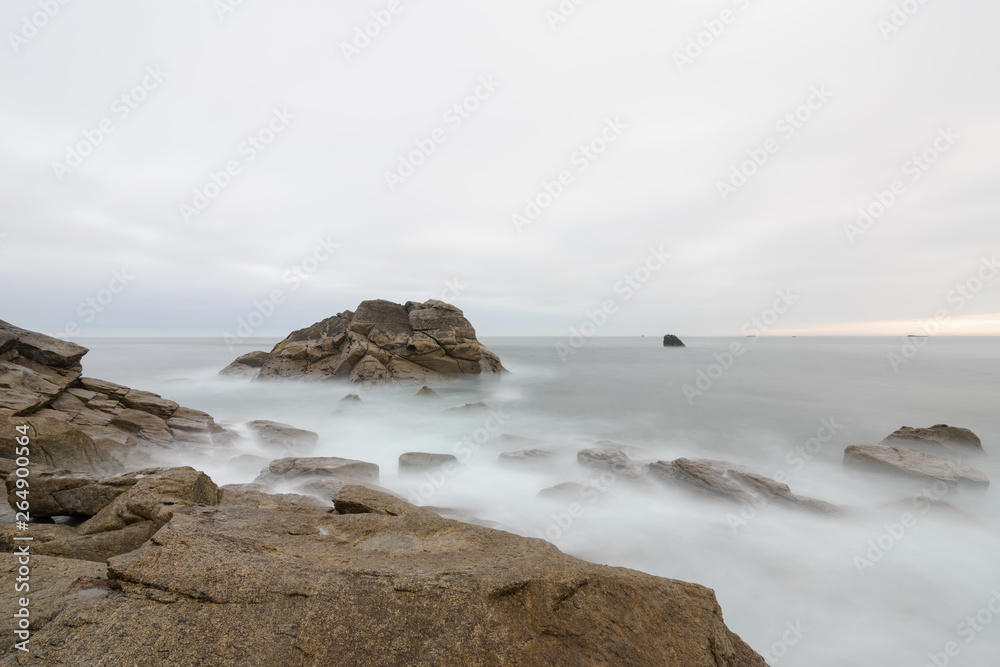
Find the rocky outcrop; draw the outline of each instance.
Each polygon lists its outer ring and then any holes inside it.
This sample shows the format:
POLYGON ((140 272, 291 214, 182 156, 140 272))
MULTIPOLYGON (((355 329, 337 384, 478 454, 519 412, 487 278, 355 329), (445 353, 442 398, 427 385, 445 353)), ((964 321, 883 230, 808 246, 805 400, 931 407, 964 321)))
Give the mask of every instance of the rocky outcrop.
POLYGON ((429 509, 415 506, 393 495, 364 486, 354 485, 345 485, 333 500, 336 511, 341 514, 379 514, 389 516, 410 516, 415 517, 438 516, 429 509))
MULTIPOLYGON (((346 311, 291 334, 271 351, 261 365, 258 379, 287 378, 319 379, 344 378, 356 383, 423 383, 470 375, 497 374, 503 370, 499 359, 476 339, 475 331, 460 309, 438 300, 430 300, 423 303, 411 302, 401 305, 383 300, 363 301, 355 311, 346 311)), ((222 372, 242 372, 247 366, 243 356, 222 372)))
POLYGON ((896 431, 879 443, 881 445, 912 448, 934 454, 954 454, 963 455, 984 453, 983 446, 979 437, 969 429, 949 426, 945 424, 939 424, 926 428, 914 428, 905 426, 896 431))
MULTIPOLYGON (((388 515, 375 500, 370 512, 347 514, 222 506, 180 508, 152 540, 135 551, 109 559, 107 592, 66 600, 31 637, 31 658, 39 664, 130 665, 149 664, 151 658, 178 667, 211 663, 247 666, 394 665, 447 667, 451 665, 575 665, 606 666, 765 667, 765 662, 728 629, 711 589, 624 569, 586 563, 564 554, 546 542, 428 515, 388 515)), ((8 651, 0 665, 18 665, 19 658, 8 651)))
POLYGON ((663 347, 685 347, 685 345, 676 335, 670 334, 666 334, 663 339, 663 347))
POLYGON ((825 514, 838 514, 841 510, 826 502, 793 494, 787 485, 725 461, 680 458, 671 462, 661 461, 649 464, 648 471, 651 476, 668 485, 697 495, 759 507, 768 504, 794 509, 802 509, 825 514))
MULTIPOLYGON (((66 524, 31 524, 32 553, 102 562, 113 556, 134 550, 155 534, 171 517, 176 508, 192 505, 217 505, 219 501, 218 489, 206 475, 191 468, 143 470, 105 479, 84 479, 80 476, 40 475, 33 480, 39 483, 38 500, 45 513, 38 516, 91 516, 77 527, 66 524)), ((12 551, 18 543, 13 538, 18 534, 10 524, 0 527, 0 551, 12 551)), ((31 484, 32 511, 35 512, 36 488, 31 484)), ((12 480, 8 480, 8 492, 12 489, 12 480)))
POLYGON ((101 475, 122 472, 124 467, 104 441, 98 442, 78 427, 62 419, 31 417, 0 418, 0 457, 14 459, 18 441, 23 442, 26 435, 33 470, 41 466, 52 468, 62 468, 101 475), (26 427, 27 433, 23 435, 19 428, 26 427))
POLYGON ((0 457, 7 457, 14 427, 27 423, 33 431, 32 454, 35 463, 89 473, 106 474, 119 472, 127 467, 141 467, 159 452, 187 447, 212 447, 229 444, 238 438, 236 434, 221 427, 206 413, 183 407, 158 395, 109 382, 82 376, 81 360, 88 350, 78 345, 16 327, 0 320, 0 457))
POLYGON ((913 449, 893 447, 884 445, 853 445, 846 448, 843 461, 846 466, 918 479, 939 480, 947 483, 983 487, 989 486, 989 480, 985 474, 975 468, 944 458, 913 449))

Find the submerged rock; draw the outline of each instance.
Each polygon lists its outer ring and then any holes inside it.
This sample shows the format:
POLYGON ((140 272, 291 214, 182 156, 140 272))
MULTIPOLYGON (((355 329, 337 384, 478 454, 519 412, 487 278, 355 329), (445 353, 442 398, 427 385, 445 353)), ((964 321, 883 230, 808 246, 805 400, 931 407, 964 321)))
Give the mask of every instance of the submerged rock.
POLYGON ((554 455, 553 451, 541 449, 528 449, 516 451, 499 453, 498 459, 500 463, 521 463, 519 464, 545 462, 551 459, 554 455))
POLYGON ((398 466, 400 473, 411 472, 421 472, 436 469, 448 465, 457 465, 458 461, 457 457, 451 454, 441 454, 418 452, 408 452, 399 456, 398 462, 398 466))
POLYGON ((425 385, 419 389, 414 396, 424 398, 431 398, 440 399, 441 395, 436 391, 430 387, 425 385))
MULTIPOLYGON (((498 374, 503 370, 499 359, 476 339, 475 331, 460 309, 438 300, 430 300, 423 303, 411 302, 401 305, 383 300, 363 301, 355 311, 346 311, 291 334, 274 348, 260 366, 258 379, 290 377, 313 379, 344 378, 356 383, 425 383, 429 381, 442 381, 462 375, 498 374)), ((222 372, 239 372, 247 366, 242 357, 222 372)))
POLYGON ((608 448, 592 448, 579 451, 577 455, 577 461, 582 465, 598 470, 610 472, 616 475, 621 475, 628 478, 637 478, 641 475, 627 454, 619 450, 608 448))
POLYGON ((685 345, 677 336, 672 334, 664 335, 663 342, 663 347, 685 347, 685 345))
POLYGON ((844 464, 851 467, 894 474, 912 478, 937 480, 952 483, 984 487, 989 486, 989 478, 976 468, 917 450, 880 445, 853 445, 846 448, 844 456, 844 464))
MULTIPOLYGON (((365 513, 353 514, 221 506, 180 508, 151 541, 132 552, 109 559, 107 595, 80 596, 60 608, 39 610, 48 620, 31 635, 32 658, 40 664, 145 664, 156 654, 178 667, 206 664, 238 664, 250 667, 325 665, 445 666, 486 665, 580 665, 605 666, 766 667, 765 662, 727 628, 712 590, 631 570, 587 563, 564 554, 543 541, 427 515, 388 516, 377 502, 365 513)), ((0 665, 16 665, 18 658, 9 652, 0 665)))
POLYGON ((794 509, 802 509, 827 514, 839 514, 839 508, 823 501, 793 494, 788 486, 770 478, 755 473, 743 467, 724 461, 680 458, 671 462, 663 461, 652 463, 648 466, 648 472, 655 478, 671 486, 703 496, 757 506, 772 504, 794 509))
POLYGON ((297 428, 287 424, 265 420, 249 421, 247 425, 261 443, 268 447, 284 453, 300 453, 308 450, 315 446, 319 438, 317 433, 297 428))

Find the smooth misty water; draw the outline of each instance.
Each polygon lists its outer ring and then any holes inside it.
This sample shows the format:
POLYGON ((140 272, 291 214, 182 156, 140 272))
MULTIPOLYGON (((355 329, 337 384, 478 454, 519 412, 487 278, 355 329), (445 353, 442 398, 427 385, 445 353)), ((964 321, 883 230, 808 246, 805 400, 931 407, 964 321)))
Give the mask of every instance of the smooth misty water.
MULTIPOLYGON (((944 423, 972 428, 982 439, 989 455, 971 463, 1000 480, 1000 338, 932 338, 912 361, 894 372, 885 356, 903 343, 900 338, 692 338, 685 349, 666 349, 652 337, 593 339, 562 363, 555 350, 556 338, 502 338, 485 340, 511 372, 498 382, 457 383, 437 388, 444 401, 413 399, 414 388, 358 388, 338 383, 263 383, 221 379, 215 374, 237 355, 276 343, 259 339, 233 351, 217 340, 90 340, 91 353, 84 359, 85 374, 157 392, 233 425, 253 419, 274 419, 320 433, 317 455, 347 456, 380 464, 382 485, 408 496, 424 491, 424 504, 456 508, 529 537, 547 534, 562 550, 585 559, 703 584, 715 590, 728 625, 760 652, 771 651, 772 665, 884 667, 932 664, 929 652, 941 664, 988 667, 1000 661, 1000 620, 987 607, 1000 585, 1000 501, 997 490, 948 492, 947 503, 924 512, 907 500, 922 487, 843 470, 841 462, 845 445, 877 442, 898 427, 944 423), (828 519, 766 507, 738 524, 739 508, 697 500, 656 487, 637 488, 622 480, 580 499, 581 515, 567 519, 570 501, 538 502, 537 491, 564 481, 586 482, 596 476, 575 464, 575 452, 605 439, 622 443, 638 462, 690 457, 727 459, 771 476, 783 471, 793 491, 849 508, 848 518, 828 519), (448 478, 397 478, 396 458, 405 451, 467 453, 466 437, 482 443, 465 466, 448 478), (541 440, 560 455, 552 466, 536 470, 498 465, 498 452, 534 447, 500 438, 501 432, 541 440), (681 390, 736 340, 748 350, 692 406, 681 390), (444 414, 442 409, 475 401, 486 401, 504 421, 500 429, 487 414, 444 414), (795 452, 815 437, 824 420, 837 426, 836 434, 807 460, 795 452), (861 574, 855 560, 880 539, 892 547, 861 574), (909 511, 916 520, 897 540, 886 532, 909 511), (363 404, 338 403, 347 392, 361 393, 363 404), (956 642, 957 656, 943 655, 947 642, 956 642), (797 639, 787 624, 807 629, 797 639), (980 613, 975 626, 958 624, 980 613)), ((229 451, 222 458, 195 462, 220 484, 249 481, 255 475, 228 467, 229 451)), ((1000 611, 1000 592, 992 607, 1000 611)))

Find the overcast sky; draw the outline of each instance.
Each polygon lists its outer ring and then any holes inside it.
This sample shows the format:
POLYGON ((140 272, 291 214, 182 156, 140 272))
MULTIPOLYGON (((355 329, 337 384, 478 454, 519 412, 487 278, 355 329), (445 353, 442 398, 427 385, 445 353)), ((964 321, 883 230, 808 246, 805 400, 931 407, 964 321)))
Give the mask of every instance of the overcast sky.
POLYGON ((936 317, 948 333, 1000 334, 1000 283, 988 261, 1000 251, 1000 40, 1000 4, 987 0, 905 3, 916 14, 894 13, 895 0, 655 2, 651 0, 590 0, 566 18, 557 0, 347 2, 236 0, 90 0, 83 2, 5 0, 0 8, 0 277, 0 319, 55 335, 282 335, 374 297, 400 301, 444 298, 463 308, 481 335, 561 335, 613 300, 602 334, 734 335, 786 293, 792 303, 768 329, 775 333, 903 334, 936 317), (410 173, 399 165, 420 145, 435 149, 410 173), (859 226, 858 207, 881 211, 885 213, 859 226))

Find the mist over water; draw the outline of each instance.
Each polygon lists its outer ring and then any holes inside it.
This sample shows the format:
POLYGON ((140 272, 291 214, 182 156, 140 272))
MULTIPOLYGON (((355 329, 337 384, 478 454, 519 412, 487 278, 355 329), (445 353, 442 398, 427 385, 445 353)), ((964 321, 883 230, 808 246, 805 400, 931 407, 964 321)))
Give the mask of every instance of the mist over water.
MULTIPOLYGON (((460 381, 435 387, 444 400, 414 398, 415 387, 364 388, 338 383, 260 382, 221 378, 216 373, 240 353, 272 347, 276 340, 254 340, 233 351, 217 340, 86 340, 85 374, 162 394, 234 426, 253 419, 271 419, 320 433, 319 446, 307 455, 354 458, 379 464, 382 486, 427 505, 452 508, 508 531, 551 540, 563 551, 593 562, 633 568, 714 588, 728 625, 774 665, 849 666, 995 665, 1000 654, 1000 612, 1000 573, 1000 504, 995 487, 984 492, 946 489, 941 505, 912 500, 915 495, 937 493, 931 486, 843 469, 843 449, 850 444, 876 443, 902 425, 922 427, 940 423, 969 428, 981 437, 988 455, 967 462, 1000 481, 1000 338, 930 338, 915 357, 895 372, 886 357, 904 342, 898 338, 685 338, 688 348, 663 348, 659 338, 594 338, 561 362, 554 338, 485 338, 511 372, 498 381, 460 381), (783 472, 793 492, 845 507, 848 516, 834 519, 775 507, 748 508, 696 498, 650 483, 608 478, 576 464, 576 452, 604 440, 616 442, 639 464, 684 457, 725 459, 771 477, 783 472), (398 476, 397 457, 408 450, 454 454, 464 461, 454 474, 398 476), (498 453, 538 447, 557 452, 545 465, 498 463, 498 453), (563 500, 536 500, 539 490, 564 482, 593 483, 583 495, 563 500), (721 373, 710 369, 735 341, 748 350, 721 373), (683 387, 695 387, 700 370, 717 378, 697 396, 683 387), (484 401, 493 411, 443 412, 446 408, 484 401), (339 402, 346 393, 359 393, 362 403, 339 402), (541 443, 517 441, 503 435, 521 436, 541 443)), ((237 451, 188 463, 207 471, 218 484, 251 482, 257 472, 228 464, 237 451)))

